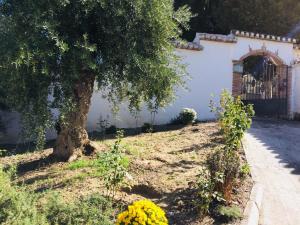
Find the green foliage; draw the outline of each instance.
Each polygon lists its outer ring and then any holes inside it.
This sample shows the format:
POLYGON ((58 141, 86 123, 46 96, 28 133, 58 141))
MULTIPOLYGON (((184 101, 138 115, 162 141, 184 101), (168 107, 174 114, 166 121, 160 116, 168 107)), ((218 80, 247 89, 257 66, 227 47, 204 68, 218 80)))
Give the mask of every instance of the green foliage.
POLYGON ((250 172, 250 167, 248 163, 246 163, 242 165, 240 169, 240 176, 241 178, 245 178, 249 175, 251 171, 250 172))
MULTIPOLYGON (((247 167, 243 166, 241 168, 241 161, 238 149, 245 131, 250 127, 254 113, 252 106, 244 106, 239 97, 235 99, 226 91, 221 94, 220 105, 216 106, 212 101, 211 106, 212 111, 216 112, 218 116, 221 129, 225 142, 225 147, 215 150, 207 159, 205 165, 205 170, 200 172, 200 177, 198 182, 199 198, 197 201, 199 205, 200 211, 202 214, 208 212, 214 200, 220 200, 216 202, 221 203, 220 199, 230 204, 233 186, 242 171, 247 173, 247 167)), ((235 209, 226 208, 222 208, 221 213, 229 217, 234 217, 236 212, 235 209)))
POLYGON ((242 214, 241 209, 237 206, 233 205, 235 206, 221 206, 217 207, 217 214, 223 218, 227 221, 233 221, 231 220, 241 219, 243 217, 242 214))
POLYGON ((124 150, 121 146, 121 142, 123 135, 123 131, 118 130, 117 135, 117 139, 114 144, 112 148, 109 152, 105 152, 99 155, 98 162, 99 165, 102 171, 102 179, 104 180, 105 186, 108 192, 108 196, 112 197, 112 199, 115 195, 116 191, 124 181, 128 170, 129 163, 129 159, 125 156, 124 151, 124 150))
POLYGON ((214 177, 218 174, 222 174, 223 178, 222 182, 216 183, 216 190, 220 192, 226 201, 230 202, 231 200, 231 194, 234 182, 238 177, 238 176, 240 169, 240 158, 237 152, 235 151, 223 149, 219 149, 215 151, 214 151, 207 160, 207 165, 208 169, 213 177, 214 177))
POLYGON ((186 125, 194 123, 197 119, 197 112, 193 109, 187 108, 183 108, 179 114, 175 119, 172 119, 171 124, 181 124, 186 125))
POLYGON ((86 197, 72 203, 68 203, 64 202, 60 196, 56 194, 51 194, 47 199, 47 204, 43 208, 44 214, 46 215, 47 219, 51 225, 113 225, 112 218, 112 214, 113 212, 111 202, 105 198, 97 194, 86 197))
POLYGON ((0 170, 0 223, 4 225, 98 225, 113 225, 112 216, 113 212, 111 202, 99 195, 94 195, 67 203, 63 201, 61 197, 57 194, 51 194, 45 197, 40 202, 39 195, 28 191, 23 187, 15 186, 11 183, 10 176, 9 174, 4 172, 2 168, 0 170))
POLYGON ((216 190, 216 185, 219 183, 223 183, 224 178, 222 173, 217 173, 213 176, 207 168, 203 168, 198 176, 197 184, 198 192, 198 197, 195 202, 199 210, 201 215, 203 216, 210 212, 210 208, 213 202, 215 201, 220 203, 221 202, 225 201, 223 198, 221 193, 216 190))
POLYGON ((152 124, 148 123, 144 123, 141 129, 143 133, 152 133, 154 131, 153 126, 152 124))
POLYGON ((7 225, 41 225, 48 224, 44 215, 39 213, 38 209, 36 205, 37 197, 33 193, 27 192, 24 188, 20 188, 14 187, 11 183, 10 176, 6 173, 0 167, 0 224, 7 225))
POLYGON ((180 113, 178 118, 181 123, 185 125, 190 124, 196 121, 197 117, 197 112, 193 109, 188 108, 184 108, 180 113))
POLYGON ((293 27, 295 25, 299 22, 300 4, 298 0, 279 0, 275 1, 271 0, 256 0, 246 1, 228 0, 224 1, 216 0, 175 0, 175 8, 188 4, 191 7, 192 13, 196 15, 191 19, 190 25, 191 29, 183 34, 187 38, 192 41, 196 32, 207 32, 228 34, 230 30, 234 29, 278 35, 285 35, 289 33, 293 27))
POLYGON ((215 106, 213 102, 211 102, 211 109, 217 114, 221 128, 222 133, 223 131, 223 136, 225 140, 226 148, 230 150, 236 150, 240 147, 241 141, 243 137, 246 130, 250 128, 252 122, 252 118, 255 113, 252 105, 244 105, 240 98, 241 97, 233 98, 228 91, 224 90, 221 95, 219 106, 215 106))
POLYGON ((0 5, 0 99, 2 103, 21 113, 24 135, 35 139, 40 148, 45 136, 45 130, 55 125, 55 119, 52 114, 54 109, 59 110, 61 119, 65 125, 72 126, 68 120, 73 113, 79 113, 77 109, 80 90, 75 89, 83 85, 87 86, 96 81, 98 89, 102 91, 116 110, 120 101, 127 101, 131 111, 139 110, 144 101, 150 110, 165 106, 173 100, 175 88, 184 84, 185 68, 180 63, 180 57, 176 55, 172 41, 179 38, 191 15, 187 7, 174 11, 173 0, 108 0, 90 1, 82 0, 74 1, 60 0, 44 1, 26 0, 22 1, 12 0, 1 0, 0 5), (1 93, 5 93, 5 98, 1 98, 1 93))
POLYGON ((79 160, 71 162, 68 166, 68 169, 73 170, 81 169, 82 168, 93 167, 95 163, 93 160, 83 159, 79 159, 79 160))

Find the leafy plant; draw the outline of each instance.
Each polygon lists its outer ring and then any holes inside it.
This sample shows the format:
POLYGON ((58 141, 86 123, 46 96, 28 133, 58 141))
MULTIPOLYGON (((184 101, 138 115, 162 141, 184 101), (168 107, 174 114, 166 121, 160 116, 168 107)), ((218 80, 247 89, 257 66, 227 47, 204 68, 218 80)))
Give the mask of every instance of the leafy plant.
POLYGON ((216 112, 223 136, 225 140, 226 148, 230 150, 236 150, 240 147, 242 139, 246 130, 250 128, 252 122, 252 118, 255 113, 252 105, 246 105, 242 102, 240 97, 233 98, 228 91, 224 90, 221 95, 219 105, 217 106, 211 101, 210 105, 211 111, 216 112))
POLYGON ((15 174, 12 172, 9 173, 5 172, 0 167, 0 224, 7 225, 113 225, 112 218, 113 211, 111 202, 107 199, 99 195, 93 195, 76 200, 72 202, 65 202, 59 194, 55 193, 51 193, 40 199, 41 196, 33 192, 30 192, 23 187, 17 186, 12 184, 10 174, 15 174))
POLYGON ((48 224, 45 216, 38 211, 36 204, 37 200, 37 196, 30 192, 27 192, 24 188, 16 187, 11 184, 11 179, 9 174, 4 172, 2 168, 0 168, 0 224, 7 225, 41 225, 48 224))
POLYGON ((223 183, 224 179, 223 174, 219 173, 214 174, 214 177, 207 168, 203 168, 198 176, 197 184, 198 192, 198 197, 195 202, 202 216, 206 215, 209 211, 211 206, 214 201, 218 202, 222 202, 225 201, 222 196, 222 193, 218 192, 216 189, 216 185, 220 183, 223 183))
POLYGON ((241 209, 237 206, 233 205, 235 206, 218 206, 217 209, 217 214, 222 218, 227 221, 231 221, 237 219, 241 219, 243 217, 242 214, 241 209))
POLYGON ((173 124, 181 124, 186 125, 194 123, 197 119, 197 112, 193 109, 187 108, 183 108, 179 114, 176 118, 172 119, 170 123, 173 124))
POLYGON ((117 139, 114 144, 111 150, 108 152, 103 153, 98 156, 98 164, 101 168, 103 175, 102 179, 104 180, 105 186, 108 192, 108 196, 112 197, 112 199, 115 195, 116 191, 120 186, 124 180, 128 171, 129 161, 129 159, 125 156, 124 151, 121 145, 121 141, 123 136, 123 131, 119 130, 118 132, 117 130, 117 139))
POLYGON ((231 194, 233 186, 235 181, 238 176, 240 168, 240 159, 238 154, 236 151, 232 151, 226 150, 221 148, 213 152, 208 158, 206 163, 212 177, 214 177, 219 174, 222 174, 223 178, 223 180, 222 181, 218 181, 215 185, 215 190, 223 194, 225 200, 229 202, 231 201, 231 194))
POLYGON ((246 163, 242 165, 240 169, 240 177, 243 179, 247 177, 250 173, 251 171, 250 172, 250 167, 248 163, 246 163))
POLYGON ((113 211, 111 202, 105 198, 100 195, 96 194, 86 197, 80 199, 74 202, 68 203, 64 202, 61 196, 55 193, 47 197, 47 202, 45 206, 43 206, 43 212, 51 225, 109 225, 113 225, 112 219, 112 215, 113 211))

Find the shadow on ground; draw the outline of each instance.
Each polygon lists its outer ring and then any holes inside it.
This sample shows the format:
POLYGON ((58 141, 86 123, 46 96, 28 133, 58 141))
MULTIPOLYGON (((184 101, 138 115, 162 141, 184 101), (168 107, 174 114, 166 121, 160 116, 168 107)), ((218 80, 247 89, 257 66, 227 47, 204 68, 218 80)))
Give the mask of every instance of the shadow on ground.
POLYGON ((296 121, 290 121, 270 119, 256 118, 253 122, 252 128, 248 132, 264 145, 268 150, 273 152, 280 161, 286 168, 292 169, 292 174, 300 175, 300 122, 296 121))

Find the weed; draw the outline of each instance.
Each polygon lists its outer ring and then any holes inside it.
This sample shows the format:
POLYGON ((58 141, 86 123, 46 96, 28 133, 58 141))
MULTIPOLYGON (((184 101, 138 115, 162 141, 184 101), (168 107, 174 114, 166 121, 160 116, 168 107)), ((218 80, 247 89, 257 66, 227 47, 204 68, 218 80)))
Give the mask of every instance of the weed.
POLYGON ((125 179, 127 172, 129 164, 129 160, 128 159, 124 154, 124 150, 121 145, 121 141, 123 136, 123 131, 118 131, 117 134, 117 139, 114 144, 111 150, 108 152, 103 153, 98 156, 98 164, 100 167, 102 171, 103 175, 102 179, 103 179, 105 186, 108 192, 107 195, 110 197, 114 198, 117 189, 118 189, 125 179))
POLYGON ((51 195, 47 197, 47 204, 43 208, 44 213, 47 219, 51 225, 61 224, 66 225, 112 225, 111 216, 113 212, 111 203, 105 198, 99 195, 92 195, 88 197, 82 198, 77 201, 65 203, 62 198, 56 193, 52 193, 51 195))
POLYGON ((240 169, 240 176, 243 180, 244 179, 249 175, 250 175, 250 167, 248 163, 246 163, 242 165, 240 169))
POLYGON ((224 220, 229 221, 235 220, 237 219, 241 219, 243 217, 242 214, 241 209, 237 206, 220 206, 218 207, 217 208, 217 215, 224 219, 224 220))

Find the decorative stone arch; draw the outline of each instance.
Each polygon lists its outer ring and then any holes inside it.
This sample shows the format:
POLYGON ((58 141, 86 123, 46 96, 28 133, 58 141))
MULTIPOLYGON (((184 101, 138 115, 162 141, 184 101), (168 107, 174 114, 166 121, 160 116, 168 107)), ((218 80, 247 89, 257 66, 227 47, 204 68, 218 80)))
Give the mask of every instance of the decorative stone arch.
POLYGON ((251 50, 246 54, 241 57, 238 61, 238 62, 242 62, 247 58, 253 56, 265 56, 272 60, 272 61, 276 66, 285 65, 287 64, 278 56, 278 53, 274 53, 265 49, 259 49, 257 50, 251 50))

